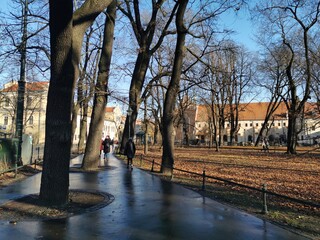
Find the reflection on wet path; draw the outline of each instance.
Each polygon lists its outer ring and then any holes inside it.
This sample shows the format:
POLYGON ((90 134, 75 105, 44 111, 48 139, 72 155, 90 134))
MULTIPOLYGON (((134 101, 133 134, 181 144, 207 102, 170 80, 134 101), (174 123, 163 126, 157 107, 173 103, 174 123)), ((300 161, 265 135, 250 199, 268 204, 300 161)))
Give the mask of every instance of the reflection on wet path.
MULTIPOLYGON (((205 199, 197 193, 168 182, 162 181, 157 177, 134 168, 132 172, 127 169, 125 164, 110 155, 108 160, 99 160, 102 171, 89 173, 70 172, 70 189, 86 189, 107 192, 113 195, 115 199, 111 204, 94 212, 84 214, 61 220, 37 222, 37 221, 22 222, 12 225, 7 222, 0 222, 0 239, 114 239, 226 239, 305 239, 305 238, 244 213, 225 206, 209 199, 205 199)), ((35 176, 0 191, 1 201, 32 193, 37 193, 40 188, 41 174, 35 176)), ((71 166, 80 166, 81 158, 71 161, 71 166)))

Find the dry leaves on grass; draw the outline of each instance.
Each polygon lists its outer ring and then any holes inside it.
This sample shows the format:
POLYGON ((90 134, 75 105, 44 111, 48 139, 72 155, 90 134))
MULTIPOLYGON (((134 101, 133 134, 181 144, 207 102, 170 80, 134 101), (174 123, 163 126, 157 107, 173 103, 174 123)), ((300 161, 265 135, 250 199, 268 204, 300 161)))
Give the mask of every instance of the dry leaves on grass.
MULTIPOLYGON (((257 151, 239 150, 222 150, 216 153, 214 149, 184 148, 179 148, 175 150, 175 159, 174 168, 181 169, 200 174, 205 170, 207 176, 211 176, 224 179, 249 186, 261 189, 263 184, 267 184, 268 190, 280 194, 309 201, 310 200, 320 203, 320 186, 318 183, 320 172, 320 160, 313 154, 307 154, 294 156, 290 156, 283 153, 272 152, 266 153, 257 151)), ((151 151, 143 158, 150 161, 155 160, 159 165, 161 162, 161 151, 151 151)), ((185 174, 175 170, 175 175, 185 174)))

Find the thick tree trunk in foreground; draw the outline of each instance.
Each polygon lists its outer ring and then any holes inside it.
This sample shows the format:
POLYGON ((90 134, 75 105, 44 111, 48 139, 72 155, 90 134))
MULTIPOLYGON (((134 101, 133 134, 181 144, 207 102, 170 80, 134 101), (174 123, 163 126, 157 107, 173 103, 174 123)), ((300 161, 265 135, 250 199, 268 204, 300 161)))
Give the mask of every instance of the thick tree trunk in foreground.
POLYGON ((50 27, 51 63, 51 77, 48 98, 46 121, 46 133, 44 155, 43 169, 40 192, 40 199, 48 204, 57 205, 65 204, 68 199, 69 177, 69 167, 71 143, 71 123, 70 119, 71 113, 71 105, 73 93, 73 82, 74 70, 72 66, 72 23, 73 5, 72 0, 50 0, 50 19, 49 21, 50 27))
POLYGON ((174 160, 174 137, 173 133, 175 132, 173 123, 175 106, 176 100, 178 94, 182 69, 183 61, 185 46, 185 39, 187 31, 186 31, 183 20, 185 11, 189 0, 182 0, 179 4, 176 17, 177 37, 177 43, 175 53, 175 57, 174 61, 172 77, 167 90, 166 95, 164 106, 163 123, 162 121, 163 129, 163 147, 162 160, 161 171, 163 174, 171 176, 173 172, 174 160))
POLYGON ((82 168, 87 169, 93 169, 98 167, 99 162, 99 158, 101 139, 105 113, 105 109, 107 102, 107 96, 108 82, 111 62, 114 31, 116 12, 116 2, 115 0, 108 6, 107 13, 104 34, 103 46, 99 66, 99 70, 94 101, 93 111, 92 113, 89 134, 86 146, 85 154, 83 159, 82 168))
POLYGON ((51 76, 46 115, 46 133, 43 169, 40 191, 40 199, 51 205, 61 205, 66 203, 68 199, 69 177, 69 170, 71 143, 72 138, 71 133, 71 110, 73 98, 74 84, 77 79, 78 67, 84 33, 86 29, 101 12, 110 4, 111 0, 87 0, 80 9, 73 14, 73 2, 70 0, 49 0, 50 16, 49 22, 50 28, 51 64, 51 76))

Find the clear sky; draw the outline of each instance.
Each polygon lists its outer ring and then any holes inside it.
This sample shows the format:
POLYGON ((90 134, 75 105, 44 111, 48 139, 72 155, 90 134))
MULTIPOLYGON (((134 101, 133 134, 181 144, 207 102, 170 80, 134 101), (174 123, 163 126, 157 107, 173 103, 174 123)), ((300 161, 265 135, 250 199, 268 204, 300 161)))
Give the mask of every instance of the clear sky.
POLYGON ((0 11, 4 11, 8 8, 7 7, 9 0, 0 0, 0 11))
MULTIPOLYGON (((257 50, 257 46, 253 39, 253 32, 254 30, 249 19, 249 14, 248 10, 244 9, 239 10, 241 11, 229 11, 222 16, 221 15, 220 23, 221 25, 233 30, 236 32, 232 37, 233 40, 237 43, 243 44, 248 50, 252 51, 257 50)), ((8 8, 9 10, 9 5, 11 1, 12 0, 0 0, 0 11, 7 11, 8 8)), ((250 3, 253 2, 252 3, 257 1, 255 0, 251 0, 250 3)))
MULTIPOLYGON (((242 44, 246 46, 249 50, 255 50, 257 47, 253 39, 253 27, 248 19, 249 19, 248 15, 249 15, 248 11, 245 9, 241 9, 243 10, 238 11, 236 16, 233 11, 228 11, 228 13, 224 14, 221 19, 222 23, 227 27, 232 29, 237 32, 232 38, 237 42, 242 44)), ((0 11, 6 11, 8 7, 10 0, 0 0, 0 11)), ((252 3, 257 1, 253 0, 252 1, 252 3)))
MULTIPOLYGON (((221 16, 221 24, 222 24, 227 28, 231 29, 236 32, 235 33, 231 38, 237 43, 243 44, 245 46, 250 50, 252 51, 257 50, 257 45, 254 40, 254 27, 249 18, 249 11, 246 9, 241 9, 241 10, 237 12, 233 11, 229 11, 221 16)), ((256 1, 251 1, 254 2, 256 1)))

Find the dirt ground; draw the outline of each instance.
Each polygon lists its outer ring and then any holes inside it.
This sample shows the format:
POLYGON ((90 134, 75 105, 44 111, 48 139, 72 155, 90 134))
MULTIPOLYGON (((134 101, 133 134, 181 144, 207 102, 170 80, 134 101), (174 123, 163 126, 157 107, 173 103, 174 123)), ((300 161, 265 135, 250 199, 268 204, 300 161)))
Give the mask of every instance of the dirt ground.
MULTIPOLYGON (((62 206, 52 206, 48 207, 41 202, 37 195, 28 195, 18 199, 8 201, 1 205, 0 206, 0 220, 8 221, 13 224, 15 224, 19 221, 28 220, 40 220, 64 218, 77 214, 79 214, 104 207, 112 201, 111 197, 108 194, 100 192, 93 192, 78 190, 73 190, 69 192, 69 199, 68 203, 62 206)), ((41 169, 41 165, 34 168, 34 166, 27 166, 18 170, 16 177, 14 172, 6 173, 0 175, 0 188, 4 188, 9 185, 38 173, 41 169)))

